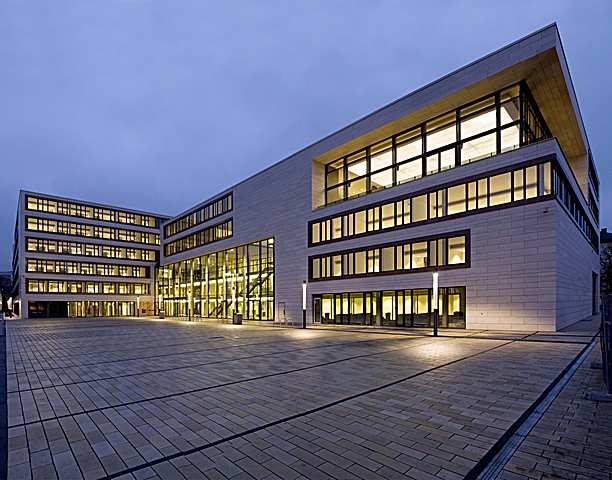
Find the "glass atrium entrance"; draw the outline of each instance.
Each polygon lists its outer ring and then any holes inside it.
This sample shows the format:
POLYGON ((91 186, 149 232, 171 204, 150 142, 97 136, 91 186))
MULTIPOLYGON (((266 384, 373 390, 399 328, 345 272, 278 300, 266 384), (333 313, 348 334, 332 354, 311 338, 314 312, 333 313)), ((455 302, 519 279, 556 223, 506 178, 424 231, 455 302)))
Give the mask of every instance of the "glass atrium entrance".
POLYGON ((230 318, 235 314, 242 314, 244 319, 273 321, 274 317, 274 240, 271 238, 208 254, 160 267, 157 271, 157 307, 170 317, 230 318))

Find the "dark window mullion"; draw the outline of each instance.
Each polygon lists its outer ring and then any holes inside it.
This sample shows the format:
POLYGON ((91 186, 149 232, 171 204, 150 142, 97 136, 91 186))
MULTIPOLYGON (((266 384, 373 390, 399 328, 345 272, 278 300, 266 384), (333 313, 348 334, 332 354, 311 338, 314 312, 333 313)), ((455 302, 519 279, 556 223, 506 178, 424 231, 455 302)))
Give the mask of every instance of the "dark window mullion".
POLYGON ((397 162, 396 143, 396 137, 392 137, 392 147, 391 145, 392 151, 392 185, 395 186, 397 185, 397 170, 396 166, 397 162))
POLYGON ((343 176, 342 191, 343 189, 342 195, 342 199, 345 200, 348 198, 348 185, 349 181, 348 176, 348 169, 346 156, 343 160, 342 165, 343 176))
POLYGON ((371 192, 371 162, 370 147, 367 147, 366 150, 366 194, 371 192))
POLYGON ((526 122, 525 117, 525 110, 524 106, 525 98, 525 89, 524 84, 522 81, 519 87, 519 118, 520 122, 519 135, 519 146, 522 147, 525 145, 524 139, 525 123, 526 122))
POLYGON ((461 128, 460 115, 460 111, 458 108, 456 111, 456 135, 455 158, 455 167, 460 166, 461 160, 460 161, 462 144, 461 141, 461 128))
POLYGON ((500 94, 498 91, 495 95, 496 122, 496 150, 497 154, 501 154, 501 107, 500 94))
POLYGON ((421 164, 422 171, 421 173, 421 177, 425 177, 426 175, 426 156, 427 148, 426 141, 427 143, 426 136, 426 129, 425 124, 424 122, 421 126, 422 151, 421 164))

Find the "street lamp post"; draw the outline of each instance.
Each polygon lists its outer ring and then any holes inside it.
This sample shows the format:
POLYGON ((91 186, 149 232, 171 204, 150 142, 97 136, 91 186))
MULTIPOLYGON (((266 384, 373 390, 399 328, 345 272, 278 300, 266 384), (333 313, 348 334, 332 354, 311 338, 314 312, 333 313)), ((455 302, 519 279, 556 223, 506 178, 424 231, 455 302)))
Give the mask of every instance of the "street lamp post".
POLYGON ((302 328, 305 329, 306 327, 306 318, 307 296, 307 282, 304 280, 302 284, 302 328))
POLYGON ((439 311, 438 306, 439 302, 438 301, 438 289, 439 291, 438 282, 438 277, 439 275, 437 271, 433 273, 433 311, 434 315, 433 322, 433 335, 438 336, 439 311))

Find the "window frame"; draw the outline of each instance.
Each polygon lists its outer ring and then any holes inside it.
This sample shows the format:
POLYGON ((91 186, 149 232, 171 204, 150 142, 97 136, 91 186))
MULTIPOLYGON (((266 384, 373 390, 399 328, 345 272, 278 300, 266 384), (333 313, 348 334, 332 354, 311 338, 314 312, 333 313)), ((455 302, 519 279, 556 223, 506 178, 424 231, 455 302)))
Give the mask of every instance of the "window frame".
POLYGON ((467 229, 438 234, 367 246, 330 252, 323 254, 312 255, 308 257, 308 274, 309 280, 314 282, 388 275, 399 275, 444 270, 451 270, 471 267, 471 231, 467 229), (464 263, 448 264, 448 239, 463 237, 465 248, 464 255, 465 259, 464 263), (413 252, 415 244, 425 244, 426 266, 413 268, 413 252), (333 259, 338 257, 342 259, 339 263, 341 269, 338 275, 333 270, 325 271, 323 265, 329 262, 334 263, 333 259), (393 252, 393 270, 384 270, 384 251, 393 252), (430 254, 430 246, 432 242, 436 245, 437 254, 434 262, 430 254), (406 247, 409 247, 408 259, 409 265, 405 265, 406 247), (319 276, 314 275, 316 262, 319 266, 319 276), (363 260, 363 265, 358 265, 358 258, 363 260), (350 273, 345 273, 345 265, 350 273), (399 254, 401 248, 402 253, 401 258, 399 254))
POLYGON ((520 81, 436 116, 408 129, 351 152, 324 165, 324 190, 325 206, 360 197, 384 189, 415 181, 421 178, 488 158, 503 153, 501 142, 503 130, 519 126, 519 141, 518 148, 552 136, 548 127, 525 81, 520 81), (495 133, 495 148, 489 156, 481 157, 462 163, 462 148, 467 143, 495 133), (495 112, 495 126, 464 138, 461 133, 462 121, 470 120, 490 110, 492 106, 495 112), (455 141, 445 145, 439 145, 434 149, 429 149, 426 138, 430 135, 453 125, 453 121, 447 122, 430 130, 431 125, 445 118, 454 118, 455 141), (391 145, 392 164, 379 169, 372 169, 372 148, 387 142, 391 145), (516 98, 519 102, 519 119, 501 125, 501 106, 516 98), (397 150, 402 144, 420 139, 421 153, 398 161, 397 150), (420 159, 421 166, 420 175, 398 182, 398 172, 402 166, 420 159), (389 168, 392 175, 392 185, 372 189, 371 175, 379 174, 389 168), (364 174, 349 178, 348 165, 363 159, 366 163, 366 170, 364 174), (350 184, 365 179, 365 191, 349 196, 350 184), (442 154, 454 149, 454 165, 442 168, 442 154), (328 182, 330 173, 343 169, 342 181, 332 184, 328 182), (510 97, 502 101, 502 94, 518 87, 518 97, 510 97), (541 132, 536 132, 527 124, 528 120, 526 114, 530 114, 541 132), (462 116, 462 112, 483 103, 483 107, 462 116), (428 164, 433 165, 430 160, 437 156, 437 168, 429 170, 428 164), (330 199, 330 193, 333 189, 339 191, 338 199, 330 199))

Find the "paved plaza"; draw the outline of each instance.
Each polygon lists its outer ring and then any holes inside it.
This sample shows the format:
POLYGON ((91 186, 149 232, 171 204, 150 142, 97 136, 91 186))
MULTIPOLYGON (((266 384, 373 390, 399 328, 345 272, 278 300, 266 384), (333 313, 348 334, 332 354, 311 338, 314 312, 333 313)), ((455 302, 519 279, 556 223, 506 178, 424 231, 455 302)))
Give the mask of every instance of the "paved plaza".
MULTIPOLYGON (((463 479, 592 339, 587 333, 556 334, 448 331, 436 339, 420 331, 388 332, 357 329, 295 329, 248 325, 124 319, 6 321, 6 360, 8 427, 8 467, 10 479, 90 478, 169 479, 445 479, 463 479)), ((522 447, 500 475, 504 478, 610 478, 610 462, 601 461, 600 477, 554 477, 521 462, 520 456, 534 455, 533 444, 543 443, 541 428, 533 430, 538 436, 522 447)))

